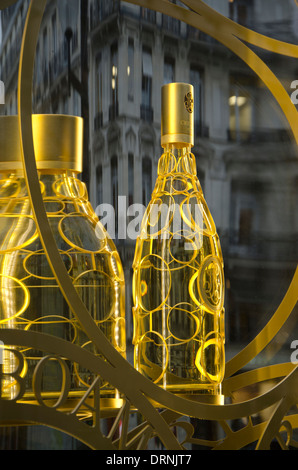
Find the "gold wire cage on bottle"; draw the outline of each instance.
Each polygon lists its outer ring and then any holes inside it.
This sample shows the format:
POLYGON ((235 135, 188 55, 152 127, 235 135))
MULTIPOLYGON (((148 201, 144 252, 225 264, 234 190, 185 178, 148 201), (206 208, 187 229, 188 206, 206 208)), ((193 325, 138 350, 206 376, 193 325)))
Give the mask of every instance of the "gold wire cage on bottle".
POLYGON ((162 87, 162 124, 161 141, 164 151, 158 162, 158 176, 153 193, 142 222, 140 234, 137 240, 133 268, 133 273, 135 366, 139 371, 164 388, 177 393, 199 393, 207 395, 219 395, 224 374, 225 357, 224 352, 224 285, 223 262, 219 239, 214 222, 204 198, 200 183, 196 174, 196 162, 191 150, 194 139, 194 104, 195 100, 193 86, 185 83, 171 83, 162 87))
MULTIPOLYGON (((83 120, 77 117, 58 115, 32 115, 34 144, 40 188, 50 228, 53 234, 59 254, 76 291, 84 303, 97 328, 101 329, 113 346, 125 357, 126 350, 124 304, 125 287, 123 269, 116 247, 95 214, 89 202, 85 184, 77 178, 82 169, 82 150, 83 120)), ((5 116, 0 118, 0 142, 1 154, 0 171, 2 175, 0 185, 0 327, 18 329, 52 335, 91 351, 95 355, 99 354, 70 309, 54 276, 38 233, 28 193, 21 160, 21 150, 18 129, 18 120, 16 116, 5 116)), ((33 391, 34 371, 44 355, 33 346, 29 348, 16 348, 5 346, 3 371, 7 379, 2 383, 2 398, 15 399, 19 393, 19 383, 10 375, 20 362, 23 366, 20 375, 26 382, 26 392, 22 397, 23 401, 32 399, 33 391)), ((42 382, 40 386, 40 393, 44 400, 57 398, 61 364, 52 356, 43 367, 42 382)), ((96 377, 86 368, 81 368, 79 364, 73 364, 70 368, 70 397, 81 397, 96 377)), ((100 385, 112 396, 116 394, 106 383, 100 385)))

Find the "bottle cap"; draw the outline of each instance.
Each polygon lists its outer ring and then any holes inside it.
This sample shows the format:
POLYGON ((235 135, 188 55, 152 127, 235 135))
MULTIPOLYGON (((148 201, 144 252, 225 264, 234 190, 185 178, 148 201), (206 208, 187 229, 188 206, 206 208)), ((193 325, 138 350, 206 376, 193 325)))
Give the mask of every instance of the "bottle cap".
POLYGON ((170 83, 162 87, 162 95, 161 100, 162 104, 161 115, 161 144, 163 148, 167 144, 187 144, 194 145, 194 89, 192 85, 185 83, 170 83))
MULTIPOLYGON (((82 172, 83 148, 83 119, 77 116, 61 115, 34 114, 32 118, 33 139, 37 170, 69 170, 77 172, 82 172)), ((0 116, 0 171, 23 170, 21 151, 21 145, 19 131, 18 116, 0 116)))

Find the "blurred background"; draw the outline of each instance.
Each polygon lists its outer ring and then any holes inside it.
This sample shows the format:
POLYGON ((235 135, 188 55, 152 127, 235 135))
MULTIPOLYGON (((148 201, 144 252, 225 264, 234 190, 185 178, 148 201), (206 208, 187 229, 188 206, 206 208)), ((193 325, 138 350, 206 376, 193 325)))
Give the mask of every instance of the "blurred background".
MULTIPOLYGON (((162 152, 160 145, 160 106, 161 86, 166 83, 180 81, 191 83, 195 90, 195 144, 193 151, 196 158, 198 176, 220 237, 225 265, 226 355, 228 360, 244 348, 269 321, 286 293, 296 268, 298 256, 298 162, 297 147, 289 126, 276 100, 252 70, 238 57, 211 37, 169 16, 119 0, 50 0, 47 5, 37 45, 33 89, 33 113, 68 114, 82 116, 85 122, 84 167, 82 178, 88 187, 90 201, 95 209, 100 203, 110 203, 118 211, 118 196, 126 196, 127 207, 135 202, 147 206, 156 179, 158 160, 162 152)), ((298 43, 298 7, 294 0, 205 0, 206 4, 240 24, 270 37, 294 44, 298 43)), ((17 114, 17 84, 20 47, 29 0, 20 0, 1 12, 0 78, 5 83, 5 105, 0 105, 0 114, 17 114)), ((244 369, 291 361, 291 342, 298 339, 297 308, 272 343, 244 369)), ((116 237, 116 243, 125 269, 128 359, 132 362, 132 269, 135 241, 116 237)), ((292 82, 298 79, 298 60, 256 48, 256 52, 280 80, 290 96, 294 92, 292 82)))

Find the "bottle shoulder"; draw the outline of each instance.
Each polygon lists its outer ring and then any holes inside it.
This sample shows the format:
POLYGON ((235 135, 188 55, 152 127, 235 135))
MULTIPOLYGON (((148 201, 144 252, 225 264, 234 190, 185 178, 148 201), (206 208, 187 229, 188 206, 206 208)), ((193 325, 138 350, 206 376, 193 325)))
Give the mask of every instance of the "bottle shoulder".
POLYGON ((196 162, 194 154, 189 151, 189 149, 174 149, 165 151, 161 156, 158 163, 158 176, 164 176, 177 173, 180 174, 187 174, 195 176, 197 174, 196 167, 196 162))
POLYGON ((196 195, 197 198, 204 198, 202 188, 199 180, 196 175, 175 172, 170 174, 164 175, 159 175, 156 182, 152 195, 152 199, 163 195, 171 195, 172 197, 176 197, 185 195, 185 197, 192 195, 196 195))
MULTIPOLYGON (((50 228, 55 242, 60 253, 66 260, 73 259, 73 270, 78 273, 93 270, 107 273, 110 278, 118 282, 124 282, 123 267, 116 247, 112 239, 99 220, 89 201, 85 185, 79 180, 73 176, 59 175, 44 175, 40 180, 40 184, 44 207, 47 215, 50 228), (84 260, 77 270, 76 265, 79 259, 84 260)), ((36 254, 43 255, 44 249, 40 237, 24 178, 12 175, 0 181, 0 252, 6 257, 13 252, 21 256, 20 250, 26 250, 24 256, 33 254, 29 261, 40 259, 36 254)))

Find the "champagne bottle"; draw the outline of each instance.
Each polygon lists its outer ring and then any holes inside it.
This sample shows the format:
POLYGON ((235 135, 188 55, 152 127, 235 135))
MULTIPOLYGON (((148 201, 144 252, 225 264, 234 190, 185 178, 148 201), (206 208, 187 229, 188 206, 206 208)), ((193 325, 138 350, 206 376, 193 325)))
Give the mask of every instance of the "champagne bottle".
POLYGON ((200 393, 210 395, 220 395, 224 370, 224 285, 223 262, 219 239, 214 222, 207 206, 196 172, 196 162, 191 150, 194 143, 194 105, 193 86, 183 83, 172 83, 162 87, 162 104, 161 145, 164 151, 158 162, 158 175, 151 199, 142 221, 140 233, 137 239, 133 267, 133 283, 134 357, 136 369, 161 387, 175 393, 200 393))
MULTIPOLYGON (((85 185, 78 177, 82 169, 82 153, 83 119, 72 116, 50 115, 33 115, 32 123, 36 162, 44 206, 61 257, 75 288, 85 304, 97 327, 102 331, 118 351, 125 357, 126 341, 125 337, 124 296, 124 277, 122 265, 116 247, 99 221, 89 201, 85 185)), ((23 172, 17 116, 4 116, 0 121, 1 158, 0 163, 0 328, 21 329, 55 336, 99 355, 80 323, 70 310, 48 262, 36 225, 23 172)), ((24 400, 35 399, 32 388, 32 379, 37 368, 42 369, 42 382, 40 392, 44 400, 55 400, 60 396, 61 378, 61 361, 52 357, 40 363, 46 353, 38 350, 33 346, 25 348, 5 345, 1 386, 2 396, 9 400, 16 399, 20 393, 19 385, 12 375, 18 364, 20 377, 25 381, 24 400)), ((65 410, 73 405, 73 399, 80 399, 96 377, 92 371, 70 362, 68 366, 70 380, 68 400, 64 405, 65 410)), ((114 397, 115 393, 108 384, 102 383, 101 395, 114 397)))

